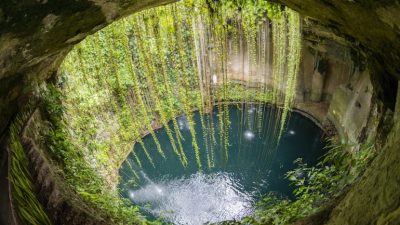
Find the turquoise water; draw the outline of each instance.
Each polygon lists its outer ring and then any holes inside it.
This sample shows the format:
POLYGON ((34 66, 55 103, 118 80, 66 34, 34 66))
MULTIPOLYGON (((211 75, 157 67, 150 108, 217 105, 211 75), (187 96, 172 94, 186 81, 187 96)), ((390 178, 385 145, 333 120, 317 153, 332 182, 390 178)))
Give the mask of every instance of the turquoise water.
MULTIPOLYGON (((293 188, 284 177, 286 172, 295 168, 293 161, 299 158, 310 165, 314 165, 324 153, 323 131, 309 119, 296 112, 291 113, 289 120, 278 144, 274 144, 276 137, 276 115, 276 108, 265 105, 248 105, 244 107, 229 106, 229 116, 230 120, 228 156, 226 160, 225 151, 221 146, 219 136, 218 109, 214 109, 212 116, 214 123, 216 142, 212 147, 214 158, 214 167, 207 168, 207 155, 201 126, 199 113, 194 114, 196 134, 196 139, 199 146, 202 165, 203 170, 199 171, 196 161, 186 117, 181 115, 177 119, 183 138, 182 145, 189 162, 188 166, 184 168, 172 148, 168 137, 164 129, 157 130, 156 135, 166 156, 164 160, 157 151, 155 143, 150 135, 146 136, 143 141, 154 162, 155 168, 147 159, 141 146, 137 143, 133 149, 143 166, 140 167, 132 153, 128 157, 120 169, 121 180, 120 184, 121 194, 125 197, 130 199, 133 204, 139 205, 142 211, 150 220, 161 217, 166 221, 175 224, 188 224, 193 225, 237 219, 250 215, 254 212, 254 203, 267 193, 274 192, 288 198, 295 198, 292 194, 293 188)), ((169 126, 173 132, 172 122, 169 126)), ((211 143, 211 138, 206 140, 211 143)), ((207 116, 206 121, 211 119, 207 116)))

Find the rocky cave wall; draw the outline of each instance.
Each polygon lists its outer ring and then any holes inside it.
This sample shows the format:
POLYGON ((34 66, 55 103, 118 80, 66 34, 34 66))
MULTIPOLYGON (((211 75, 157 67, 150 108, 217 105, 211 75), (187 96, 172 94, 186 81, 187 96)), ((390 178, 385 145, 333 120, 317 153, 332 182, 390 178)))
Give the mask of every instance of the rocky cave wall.
MULTIPOLYGON (((353 185, 349 191, 330 214, 326 224, 333 225, 373 224, 382 225, 393 225, 400 224, 400 189, 399 191, 400 183, 399 179, 400 175, 400 156, 399 152, 400 140, 399 136, 400 128, 400 91, 397 92, 397 100, 393 120, 391 119, 380 128, 381 132, 385 130, 384 135, 389 135, 385 139, 385 143, 382 143, 383 147, 379 151, 377 156, 359 180, 353 185)), ((391 117, 386 114, 385 117, 391 117)))
MULTIPOLYGON (((358 143, 361 130, 365 129, 372 109, 372 90, 368 70, 360 71, 354 68, 356 63, 348 57, 347 53, 350 51, 351 47, 328 42, 329 46, 321 43, 317 47, 312 45, 305 39, 300 74, 299 72, 297 99, 296 107, 302 110, 313 117, 324 125, 324 122, 336 121, 335 125, 345 128, 343 137, 357 136, 353 143, 358 143), (330 118, 329 112, 339 108, 343 110, 336 114, 336 118, 330 118), (363 108, 354 103, 355 99, 360 98, 365 99, 363 108), (318 61, 324 61, 326 72, 319 71, 318 61), (319 79, 318 86, 307 81, 313 80, 316 75, 319 79), (356 109, 366 115, 361 117, 352 113, 356 109), (336 95, 342 96, 343 89, 348 94, 337 100, 336 95), (313 92, 318 92, 320 97, 316 98, 311 97, 313 92), (363 122, 355 123, 348 122, 357 119, 363 122), (360 93, 360 89, 369 89, 360 93), (353 84, 356 88, 351 88, 353 84), (356 93, 356 97, 351 97, 356 93), (347 119, 343 116, 347 114, 347 119)), ((36 108, 30 117, 20 137, 28 156, 36 190, 40 201, 53 221, 57 224, 111 224, 102 215, 94 213, 92 209, 69 187, 63 184, 63 175, 57 165, 52 162, 48 155, 49 150, 42 144, 39 136, 40 130, 48 130, 47 123, 41 115, 40 109, 36 108)), ((374 123, 366 129, 376 129, 379 123, 374 123)), ((231 80, 235 78, 232 74, 227 74, 231 80)), ((382 117, 379 113, 377 118, 382 117)))
POLYGON ((31 0, 23 1, 5 0, 0 2, 0 119, 0 137, 2 137, 12 118, 26 101, 28 96, 38 83, 48 78, 58 67, 64 57, 74 44, 78 43, 88 35, 104 27, 108 24, 117 19, 144 9, 172 2, 175 0, 140 0, 130 1, 118 0, 114 1, 92 0, 84 0, 71 2, 60 0, 51 1, 31 0))
MULTIPOLYGON (((357 144, 364 139, 364 129, 376 130, 381 115, 376 111, 377 97, 373 95, 374 89, 371 79, 371 74, 368 68, 368 63, 362 49, 355 43, 333 33, 329 28, 320 25, 317 21, 307 17, 302 19, 302 52, 300 68, 297 81, 294 107, 304 112, 320 123, 321 127, 333 125, 344 141, 357 144), (376 118, 375 122, 369 122, 373 113, 376 118)), ((265 65, 258 65, 256 69, 249 66, 247 48, 245 44, 236 51, 232 49, 228 50, 228 67, 227 79, 231 82, 241 83, 251 87, 261 85, 273 88, 274 84, 271 74, 273 57, 269 56, 265 65)), ((266 21, 260 29, 267 30, 267 52, 273 45, 271 35, 267 28, 270 21, 266 21)), ((373 137, 376 132, 372 132, 369 136, 373 137)))
MULTIPOLYGON (((107 1, 96 0, 88 1, 78 1, 71 4, 61 0, 53 1, 42 1, 30 0, 17 3, 11 0, 5 0, 0 3, 0 127, 0 136, 2 136, 11 119, 34 87, 36 82, 46 79, 58 66, 62 59, 72 46, 82 40, 85 36, 98 30, 117 19, 142 9, 172 2, 171 0, 121 1, 123 0, 107 1)), ((374 75, 374 81, 384 88, 378 89, 378 94, 393 110, 397 85, 395 80, 400 77, 400 69, 396 65, 400 59, 400 32, 399 28, 400 24, 400 3, 396 0, 375 1, 371 0, 361 1, 349 1, 335 0, 331 1, 313 0, 298 1, 294 0, 273 0, 287 5, 303 14, 317 19, 321 26, 329 27, 329 32, 323 31, 327 35, 332 35, 335 42, 349 41, 358 45, 365 50, 368 58, 374 62, 369 63, 379 75, 374 75), (335 38, 336 33, 340 37, 346 38, 335 38)))
MULTIPOLYGON (((309 27, 309 32, 322 34, 333 42, 345 46, 349 43, 356 47, 365 59, 366 65, 353 58, 358 68, 339 65, 342 57, 324 56, 323 52, 329 52, 332 45, 328 42, 318 46, 321 35, 316 35, 316 40, 310 40, 309 52, 305 51, 304 60, 309 62, 302 67, 302 83, 299 87, 298 100, 321 102, 337 102, 329 109, 327 114, 350 140, 366 140, 372 131, 385 137, 378 155, 366 172, 350 190, 328 216, 328 224, 400 224, 400 185, 399 176, 400 156, 399 152, 400 140, 400 94, 397 90, 400 71, 398 64, 400 60, 400 4, 398 0, 366 1, 318 0, 276 0, 298 11, 305 16, 309 16, 315 19, 316 23, 309 27), (354 70, 349 76, 341 76, 347 74, 346 70, 354 70), (317 66, 315 62, 316 57, 321 59, 317 66), (319 49, 321 55, 315 54, 315 49, 319 49), (326 29, 315 30, 318 25, 326 29), (394 110, 394 118, 390 115, 394 110)), ((125 1, 77 1, 72 4, 61 0, 48 2, 30 0, 17 3, 11 0, 5 0, 0 3, 0 139, 2 143, 1 155, 4 157, 6 129, 20 106, 24 105, 35 85, 48 78, 57 68, 62 59, 72 46, 89 34, 100 29, 112 21, 141 9, 171 2, 167 0, 125 1)))

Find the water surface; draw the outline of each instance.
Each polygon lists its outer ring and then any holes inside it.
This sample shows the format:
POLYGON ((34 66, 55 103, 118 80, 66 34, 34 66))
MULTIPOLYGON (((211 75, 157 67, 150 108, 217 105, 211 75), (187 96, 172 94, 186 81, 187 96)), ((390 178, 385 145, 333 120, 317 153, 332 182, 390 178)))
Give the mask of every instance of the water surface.
MULTIPOLYGON (((293 188, 284 176, 286 172, 295 168, 293 161, 299 158, 310 165, 316 164, 318 160, 323 154, 323 131, 309 119, 296 112, 291 113, 285 129, 278 144, 274 144, 279 126, 276 108, 265 105, 250 105, 237 107, 232 105, 229 109, 229 147, 226 153, 220 138, 219 113, 216 107, 212 114, 212 118, 216 143, 212 144, 212 137, 208 136, 207 141, 209 157, 213 154, 213 167, 208 168, 207 161, 207 150, 198 112, 194 114, 196 137, 200 150, 202 169, 198 168, 196 161, 187 119, 184 115, 176 118, 183 138, 182 144, 189 163, 185 169, 175 153, 174 153, 165 129, 156 130, 156 135, 166 155, 166 160, 161 157, 151 136, 146 136, 143 141, 154 162, 154 168, 145 155, 141 145, 136 144, 133 149, 142 164, 141 168, 132 153, 127 158, 120 170, 121 180, 120 186, 122 195, 130 199, 133 204, 139 205, 149 220, 162 217, 165 221, 180 225, 193 225, 237 219, 250 215, 254 212, 254 203, 270 191, 289 198, 295 198, 292 194, 293 188)), ((211 117, 206 117, 204 121, 211 121, 211 117)), ((172 122, 169 127, 174 132, 172 122)), ((211 134, 209 127, 206 131, 211 134)))

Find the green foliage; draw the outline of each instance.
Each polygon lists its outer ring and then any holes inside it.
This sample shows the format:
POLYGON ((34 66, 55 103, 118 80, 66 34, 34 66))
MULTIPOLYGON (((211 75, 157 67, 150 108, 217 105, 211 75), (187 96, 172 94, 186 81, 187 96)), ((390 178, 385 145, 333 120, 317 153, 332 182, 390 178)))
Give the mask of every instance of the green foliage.
POLYGON ((29 166, 29 162, 19 136, 23 126, 26 122, 32 110, 29 103, 25 108, 21 110, 14 121, 10 126, 9 152, 10 162, 9 180, 11 184, 11 190, 13 198, 14 208, 17 211, 18 217, 22 224, 31 225, 51 225, 52 223, 45 212, 44 208, 38 200, 35 194, 30 171, 28 167, 29 166))
POLYGON ((316 167, 309 167, 299 159, 294 162, 299 166, 286 174, 286 178, 290 180, 295 187, 294 194, 297 199, 291 200, 282 198, 273 194, 269 194, 260 201, 258 203, 255 217, 250 217, 243 220, 243 223, 283 225, 293 222, 297 219, 307 216, 317 211, 327 202, 340 195, 344 187, 354 182, 355 178, 359 177, 376 153, 374 149, 373 144, 369 143, 356 147, 351 148, 348 144, 339 144, 331 138, 327 147, 329 150, 322 161, 316 167))
POLYGON ((65 109, 60 102, 63 96, 59 89, 50 84, 42 89, 43 99, 42 111, 46 113, 45 117, 48 119, 48 123, 41 130, 41 134, 43 141, 49 149, 52 156, 59 163, 68 184, 72 186, 79 195, 90 205, 100 210, 100 216, 110 218, 117 224, 144 224, 139 213, 137 208, 128 204, 116 194, 111 192, 105 188, 106 186, 105 182, 91 166, 87 162, 80 151, 75 151, 81 147, 73 142, 67 132, 67 127, 62 118, 65 109))
MULTIPOLYGON (((221 112, 226 112, 228 101, 261 102, 269 102, 283 104, 280 133, 282 133, 288 112, 292 106, 299 61, 300 26, 298 15, 277 5, 261 1, 218 1, 189 0, 145 11, 124 19, 87 38, 74 49, 65 59, 60 69, 62 91, 64 95, 62 103, 65 108, 64 119, 68 126, 70 136, 80 147, 85 160, 98 162, 92 166, 106 176, 116 169, 111 165, 118 165, 131 149, 133 141, 140 139, 144 131, 149 131, 161 156, 165 155, 152 129, 156 123, 165 127, 174 151, 184 167, 187 165, 186 155, 181 144, 182 138, 177 123, 173 118, 182 113, 188 118, 198 167, 202 167, 191 110, 197 109, 201 110, 202 118, 203 138, 206 142, 215 143, 215 133, 212 126, 213 120, 206 124, 203 117, 213 105, 220 105, 221 112), (256 43, 269 42, 267 35, 261 28, 269 25, 267 15, 279 29, 274 29, 273 33, 279 32, 279 46, 274 44, 273 51, 277 53, 278 70, 273 70, 275 85, 270 90, 259 84, 255 87, 249 87, 248 83, 232 84, 228 74, 229 39, 233 39, 233 49, 249 49, 248 59, 251 72, 267 62, 269 52, 256 43), (169 120, 173 120, 173 130, 166 125, 169 120), (283 34, 285 30, 290 31, 288 38, 283 34), (285 94, 281 93, 284 86, 287 90, 285 94)), ((223 117, 217 121, 221 129, 221 146, 228 150, 229 113, 223 113, 223 117)), ((207 165, 212 166, 212 146, 207 144, 207 165)), ((147 158, 151 161, 150 155, 145 148, 147 158)), ((251 78, 242 78, 248 82, 251 78)))
MULTIPOLYGON (((216 142, 214 123, 219 123, 220 141, 227 161, 229 154, 228 136, 230 127, 228 102, 252 102, 282 104, 284 109, 279 110, 280 125, 274 126, 282 132, 289 111, 294 100, 296 77, 298 70, 300 48, 300 20, 297 14, 278 5, 259 0, 224 1, 186 0, 181 2, 144 11, 118 21, 84 40, 69 53, 60 67, 57 87, 49 85, 43 92, 44 103, 43 107, 49 122, 42 135, 52 155, 61 165, 68 181, 85 199, 120 221, 125 221, 128 211, 135 215, 135 210, 126 211, 121 202, 115 198, 116 193, 107 193, 118 182, 116 174, 121 163, 131 150, 134 142, 140 143, 148 161, 155 167, 151 154, 141 139, 144 134, 150 133, 159 155, 166 157, 153 129, 161 124, 165 128, 175 155, 180 159, 182 166, 186 167, 188 163, 185 151, 182 147, 182 136, 175 118, 183 113, 187 118, 197 165, 200 170, 205 166, 213 167, 216 142), (249 63, 249 74, 238 82, 229 75, 229 54, 240 51, 249 63), (207 163, 201 162, 201 155, 194 126, 193 109, 201 112, 201 125, 206 146, 207 163), (275 82, 270 89, 261 81, 251 78, 262 72, 264 80, 271 76, 275 82), (216 122, 206 114, 217 104, 221 116, 216 122), (259 67, 268 64, 270 55, 274 56, 272 74, 265 70, 259 73, 259 67), (259 43, 269 43, 269 22, 273 22, 273 48, 267 47, 259 43), (171 120, 173 127, 167 126, 171 120)), ((141 167, 141 161, 135 153, 137 167, 141 167)))

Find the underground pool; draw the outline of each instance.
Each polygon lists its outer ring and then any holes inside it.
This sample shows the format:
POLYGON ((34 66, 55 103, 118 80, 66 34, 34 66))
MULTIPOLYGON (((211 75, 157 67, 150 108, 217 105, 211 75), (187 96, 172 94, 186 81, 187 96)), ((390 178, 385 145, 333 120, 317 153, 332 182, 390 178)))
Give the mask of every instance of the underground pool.
MULTIPOLYGON (((138 205, 148 220, 159 218, 166 222, 179 225, 187 224, 194 225, 231 220, 238 220, 254 213, 255 203, 267 194, 272 192, 287 198, 293 199, 293 188, 285 177, 286 173, 296 167, 295 160, 300 158, 309 165, 315 165, 324 153, 324 132, 311 119, 297 112, 291 113, 283 131, 279 136, 278 120, 279 109, 268 105, 246 104, 237 104, 228 106, 229 116, 229 129, 223 132, 228 139, 228 145, 226 150, 220 136, 219 111, 217 107, 203 119, 212 125, 206 130, 207 134, 204 139, 199 112, 195 112, 192 119, 195 123, 196 139, 200 150, 201 170, 196 162, 195 152, 192 146, 192 140, 187 118, 183 115, 176 118, 182 137, 182 146, 187 158, 187 167, 183 166, 179 158, 174 152, 165 129, 161 128, 156 131, 156 135, 165 153, 165 159, 157 152, 155 143, 150 134, 143 138, 143 143, 152 158, 153 164, 149 161, 141 144, 135 144, 133 150, 123 164, 120 170, 120 191, 122 196, 130 200, 132 204, 138 205), (211 137, 210 131, 213 127, 215 139, 211 137)), ((173 133, 172 121, 169 124, 173 133)))

